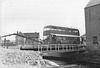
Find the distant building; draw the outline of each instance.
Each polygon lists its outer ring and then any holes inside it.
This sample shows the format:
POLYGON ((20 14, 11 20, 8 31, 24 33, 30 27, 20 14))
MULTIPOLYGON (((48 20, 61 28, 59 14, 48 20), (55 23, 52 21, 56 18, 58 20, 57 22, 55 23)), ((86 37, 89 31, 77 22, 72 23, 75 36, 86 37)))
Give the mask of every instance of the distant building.
POLYGON ((25 36, 31 39, 26 39, 26 40, 25 44, 30 45, 38 44, 40 42, 36 42, 39 41, 39 33, 35 32, 36 33, 24 33, 25 36), (30 40, 33 39, 35 40, 30 40), (36 40, 38 41, 33 41, 36 40))
POLYGON ((86 29, 86 43, 89 48, 93 50, 100 50, 100 0, 90 0, 90 1, 85 8, 85 15, 86 29))
POLYGON ((21 36, 16 36, 16 44, 19 45, 31 45, 38 44, 40 42, 36 42, 39 41, 39 33, 35 32, 36 33, 26 33, 18 32, 19 35, 23 35, 21 36), (35 40, 36 40, 36 41, 35 41, 35 40))
POLYGON ((25 35, 21 32, 17 32, 17 34, 23 35, 21 36, 20 36, 16 35, 15 39, 16 37, 16 45, 24 45, 25 43, 25 38, 23 37, 21 37, 25 35))

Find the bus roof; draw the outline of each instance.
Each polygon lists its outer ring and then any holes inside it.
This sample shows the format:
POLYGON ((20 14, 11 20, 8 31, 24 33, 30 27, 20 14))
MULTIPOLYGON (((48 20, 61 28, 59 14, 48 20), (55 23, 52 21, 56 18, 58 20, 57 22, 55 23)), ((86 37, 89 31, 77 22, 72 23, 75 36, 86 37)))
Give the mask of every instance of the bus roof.
POLYGON ((49 25, 44 27, 45 28, 49 28, 58 29, 62 29, 67 30, 65 29, 75 30, 79 30, 75 28, 64 27, 58 26, 49 25))

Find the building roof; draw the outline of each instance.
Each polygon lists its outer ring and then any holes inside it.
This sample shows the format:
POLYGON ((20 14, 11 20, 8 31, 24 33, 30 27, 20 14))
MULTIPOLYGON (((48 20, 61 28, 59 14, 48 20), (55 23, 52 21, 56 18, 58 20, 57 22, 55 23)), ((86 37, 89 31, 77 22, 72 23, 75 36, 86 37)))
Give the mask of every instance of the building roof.
POLYGON ((93 6, 98 5, 100 4, 100 0, 90 0, 88 4, 87 4, 85 8, 93 6))
POLYGON ((39 38, 39 33, 24 33, 25 36, 32 38, 39 38))

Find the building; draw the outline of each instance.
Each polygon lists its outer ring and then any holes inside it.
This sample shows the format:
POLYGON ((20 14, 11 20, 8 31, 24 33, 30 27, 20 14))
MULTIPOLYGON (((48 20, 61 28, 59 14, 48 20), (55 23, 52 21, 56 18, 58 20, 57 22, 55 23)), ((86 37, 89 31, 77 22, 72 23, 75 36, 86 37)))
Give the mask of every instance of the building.
POLYGON ((86 40, 87 48, 89 48, 93 50, 100 50, 100 0, 90 0, 90 1, 85 8, 85 20, 86 24, 85 22, 86 26, 86 40))
POLYGON ((37 44, 40 43, 38 42, 39 41, 39 33, 35 32, 35 33, 22 33, 22 32, 17 32, 17 34, 19 34, 18 36, 16 36, 16 43, 17 45, 34 45, 34 44, 37 44), (20 35, 20 36, 19 36, 20 35))
POLYGON ((40 42, 36 42, 39 41, 39 33, 35 32, 36 33, 24 33, 25 36, 28 37, 26 40, 25 44, 27 45, 31 45, 38 44, 40 42), (33 39, 35 40, 30 40, 33 39), (36 39, 37 41, 35 41, 36 39), (30 39, 29 40, 29 38, 30 38, 30 39))
POLYGON ((81 37, 81 43, 85 45, 86 45, 86 34, 83 34, 81 37))
POLYGON ((18 32, 17 30, 17 34, 21 35, 23 35, 21 36, 16 35, 15 39, 16 37, 16 45, 25 45, 25 40, 27 40, 23 37, 21 37, 24 36, 25 35, 21 32, 18 32))

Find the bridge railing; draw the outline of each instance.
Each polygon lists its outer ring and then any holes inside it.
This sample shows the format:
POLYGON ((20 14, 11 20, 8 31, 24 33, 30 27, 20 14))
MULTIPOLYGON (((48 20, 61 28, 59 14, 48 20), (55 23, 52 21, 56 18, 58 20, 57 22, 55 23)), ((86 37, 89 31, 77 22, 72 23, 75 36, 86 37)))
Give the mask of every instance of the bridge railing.
POLYGON ((38 45, 37 47, 39 52, 40 50, 41 52, 44 51, 76 51, 85 50, 86 45, 82 44, 41 44, 43 45, 38 45))

